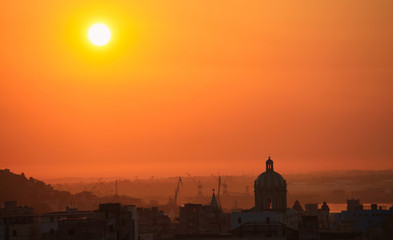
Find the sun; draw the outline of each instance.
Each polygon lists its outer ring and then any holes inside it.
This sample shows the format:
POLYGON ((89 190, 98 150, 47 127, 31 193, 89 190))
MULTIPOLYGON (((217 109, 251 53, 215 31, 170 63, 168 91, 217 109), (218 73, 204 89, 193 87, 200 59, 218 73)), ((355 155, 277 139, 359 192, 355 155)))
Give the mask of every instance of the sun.
POLYGON ((105 45, 110 41, 111 37, 111 32, 109 28, 105 24, 101 23, 96 23, 89 28, 88 33, 88 37, 91 43, 97 46, 101 46, 105 45))

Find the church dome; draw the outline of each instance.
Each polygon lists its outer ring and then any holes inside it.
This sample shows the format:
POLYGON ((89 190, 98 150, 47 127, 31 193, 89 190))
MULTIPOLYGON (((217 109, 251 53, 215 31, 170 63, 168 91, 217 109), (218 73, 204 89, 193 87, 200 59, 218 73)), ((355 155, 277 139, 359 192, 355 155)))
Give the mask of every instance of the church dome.
POLYGON ((278 173, 274 171, 273 166, 273 161, 269 158, 266 162, 266 171, 259 175, 255 182, 255 186, 256 188, 265 189, 273 189, 286 188, 286 182, 282 176, 278 173))
POLYGON ((254 211, 286 211, 287 207, 287 188, 285 179, 278 173, 274 171, 273 166, 273 161, 269 158, 266 162, 266 171, 261 174, 257 178, 254 183, 255 199, 255 204, 254 211))

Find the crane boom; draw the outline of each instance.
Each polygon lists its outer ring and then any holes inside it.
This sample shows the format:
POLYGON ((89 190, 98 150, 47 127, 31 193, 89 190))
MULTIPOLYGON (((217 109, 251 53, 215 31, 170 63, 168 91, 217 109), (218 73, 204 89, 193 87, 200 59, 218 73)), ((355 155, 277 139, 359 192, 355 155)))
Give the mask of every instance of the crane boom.
POLYGON ((102 177, 100 178, 99 179, 90 190, 90 192, 92 192, 100 181, 102 180, 102 177))
POLYGON ((175 189, 174 202, 176 205, 177 203, 178 194, 180 189, 180 183, 182 186, 183 182, 182 184, 182 179, 179 175, 179 178, 176 190, 175 189))

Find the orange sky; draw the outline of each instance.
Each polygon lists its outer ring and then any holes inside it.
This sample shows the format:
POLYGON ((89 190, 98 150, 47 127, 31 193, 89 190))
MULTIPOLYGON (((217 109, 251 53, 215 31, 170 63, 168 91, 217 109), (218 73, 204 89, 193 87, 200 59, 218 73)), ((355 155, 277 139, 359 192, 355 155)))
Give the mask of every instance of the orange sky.
POLYGON ((0 42, 0 167, 42 178, 74 176, 118 176, 131 177, 184 175, 187 171, 194 175, 258 173, 264 170, 264 162, 269 154, 275 162, 275 169, 281 172, 346 169, 380 169, 393 167, 393 1, 266 1, 171 1, 128 1, 124 0, 98 1, 63 0, 19 1, 3 2, 0 12, 1 37, 0 42), (87 27, 97 21, 106 23, 112 30, 113 40, 103 48, 94 47, 86 41, 87 27))

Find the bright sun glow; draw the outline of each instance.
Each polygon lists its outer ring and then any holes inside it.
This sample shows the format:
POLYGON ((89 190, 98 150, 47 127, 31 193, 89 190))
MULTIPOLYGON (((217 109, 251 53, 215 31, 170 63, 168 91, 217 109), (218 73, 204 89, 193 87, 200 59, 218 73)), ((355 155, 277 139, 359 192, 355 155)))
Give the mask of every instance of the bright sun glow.
POLYGON ((111 37, 111 32, 109 28, 104 24, 100 23, 99 23, 92 25, 89 29, 88 33, 88 37, 91 43, 92 43, 97 46, 102 46, 106 44, 110 41, 111 37))

